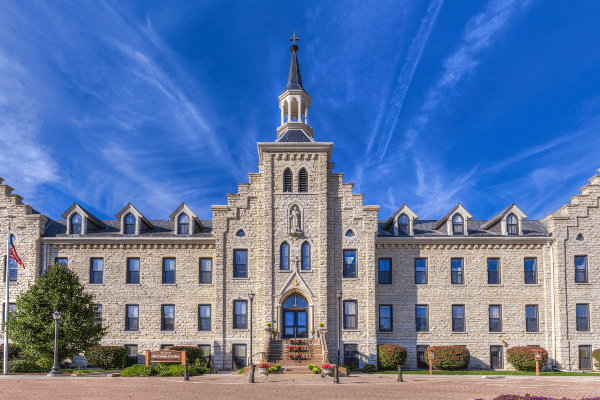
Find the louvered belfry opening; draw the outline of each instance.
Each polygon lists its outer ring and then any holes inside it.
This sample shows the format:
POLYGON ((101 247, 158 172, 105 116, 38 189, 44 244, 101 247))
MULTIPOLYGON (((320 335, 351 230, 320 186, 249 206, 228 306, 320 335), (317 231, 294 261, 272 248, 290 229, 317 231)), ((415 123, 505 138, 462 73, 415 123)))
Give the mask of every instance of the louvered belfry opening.
POLYGON ((284 171, 284 183, 283 188, 284 186, 284 192, 292 192, 292 173, 290 169, 289 168, 284 171))
POLYGON ((308 180, 307 171, 303 168, 302 168, 299 173, 299 192, 308 192, 308 180))

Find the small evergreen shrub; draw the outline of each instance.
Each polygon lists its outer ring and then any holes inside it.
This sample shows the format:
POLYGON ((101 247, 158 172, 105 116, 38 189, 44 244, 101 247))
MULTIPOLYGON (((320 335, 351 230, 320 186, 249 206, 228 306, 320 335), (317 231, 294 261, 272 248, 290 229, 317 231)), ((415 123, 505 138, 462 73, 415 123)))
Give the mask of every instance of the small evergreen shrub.
POLYGON ((405 361, 407 356, 407 352, 405 348, 399 345, 379 345, 379 365, 381 369, 386 370, 392 370, 397 369, 398 365, 402 364, 403 365, 405 361))
POLYGON ((533 371, 536 367, 535 355, 538 350, 541 354, 540 368, 547 364, 548 354, 546 350, 540 347, 530 346, 515 346, 517 347, 512 347, 507 350, 507 359, 518 371, 533 371))
POLYGON ((156 373, 155 369, 153 367, 140 364, 135 364, 131 366, 126 368, 125 368, 121 374, 121 376, 148 376, 155 375, 156 373))
POLYGON ((18 373, 41 372, 50 372, 51 367, 47 369, 44 369, 39 365, 35 361, 26 359, 22 359, 20 360, 14 360, 9 362, 9 372, 18 373))
POLYGON ((103 369, 109 370, 114 369, 118 369, 126 365, 128 352, 126 348, 122 346, 95 346, 85 351, 85 356, 88 364, 103 369))
POLYGON ((433 366, 434 369, 445 370, 456 370, 465 369, 468 367, 470 360, 470 354, 467 348, 460 346, 434 346, 426 349, 425 354, 425 359, 428 364, 429 362, 429 351, 434 351, 433 366))
POLYGON ((358 367, 356 365, 352 364, 353 365, 342 365, 341 367, 346 369, 347 371, 352 372, 358 370, 358 367))
POLYGON ((365 372, 372 373, 372 372, 376 372, 378 369, 376 364, 366 364, 364 367, 365 372))
POLYGON ((40 359, 35 361, 36 363, 39 367, 41 369, 44 371, 50 371, 52 368, 54 364, 53 360, 51 359, 40 359))
MULTIPOLYGON (((8 344, 8 356, 9 360, 12 359, 21 358, 24 356, 23 355, 20 348, 12 344, 8 344)), ((0 345, 0 359, 3 359, 4 355, 4 345, 0 345)))
POLYGON ((600 368, 600 349, 595 349, 594 351, 593 349, 592 356, 595 361, 595 363, 594 365, 598 368, 600 368))
POLYGON ((203 364, 203 361, 200 348, 195 346, 172 346, 167 349, 169 350, 182 351, 186 351, 186 362, 190 364, 203 364))

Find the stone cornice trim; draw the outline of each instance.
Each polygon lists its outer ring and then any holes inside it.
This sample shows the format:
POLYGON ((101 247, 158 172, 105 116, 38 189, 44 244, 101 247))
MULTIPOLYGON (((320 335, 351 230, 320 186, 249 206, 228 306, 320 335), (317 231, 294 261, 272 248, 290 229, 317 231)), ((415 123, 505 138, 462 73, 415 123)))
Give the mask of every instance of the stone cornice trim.
POLYGON ((268 152, 280 152, 285 151, 302 152, 302 151, 306 152, 327 151, 327 161, 330 163, 333 146, 333 142, 317 142, 313 143, 303 142, 259 142, 257 145, 260 163, 263 163, 263 153, 268 152))
POLYGON ((117 237, 42 237, 41 239, 42 243, 49 244, 158 244, 162 243, 177 244, 192 244, 196 243, 201 244, 209 243, 213 244, 217 240, 213 237, 205 237, 201 238, 193 237, 127 237, 119 236, 117 237))

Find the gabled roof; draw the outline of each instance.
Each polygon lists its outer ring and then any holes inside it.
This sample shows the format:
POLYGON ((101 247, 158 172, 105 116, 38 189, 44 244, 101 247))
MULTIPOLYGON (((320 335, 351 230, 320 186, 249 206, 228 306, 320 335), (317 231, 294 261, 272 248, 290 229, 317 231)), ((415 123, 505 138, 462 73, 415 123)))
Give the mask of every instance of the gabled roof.
POLYGON ((184 212, 199 226, 200 230, 204 229, 203 225, 197 216, 191 210, 185 203, 183 203, 170 215, 171 221, 172 219, 175 223, 175 217, 183 211, 184 212))
POLYGON ((288 76, 287 85, 284 91, 287 90, 304 90, 302 86, 302 82, 298 60, 297 55, 298 46, 294 45, 291 47, 292 55, 291 62, 289 71, 288 76))
POLYGON ((394 220, 398 215, 402 214, 406 214, 409 218, 410 219, 414 221, 418 219, 418 216, 405 204, 403 204, 398 210, 393 213, 391 217, 387 220, 383 228, 384 230, 388 230, 392 225, 394 220))
POLYGON ((278 142, 315 142, 312 138, 302 130, 288 130, 275 141, 278 142))
POLYGON ((148 227, 151 230, 155 229, 152 223, 148 220, 130 203, 128 203, 120 212, 115 215, 115 217, 119 220, 127 213, 131 212, 135 215, 140 218, 140 220, 144 222, 148 227))
POLYGON ((490 228, 496 223, 510 213, 514 213, 520 221, 521 220, 527 218, 527 215, 518 207, 513 203, 480 226, 482 229, 486 230, 490 228))
POLYGON ((439 229, 448 218, 457 212, 457 211, 466 216, 467 221, 473 218, 471 214, 459 203, 451 210, 451 211, 434 225, 432 229, 437 230, 435 229, 439 229))
POLYGON ((106 224, 100 220, 91 213, 77 203, 76 202, 66 210, 66 211, 60 216, 66 220, 69 216, 74 210, 90 221, 100 229, 106 229, 106 224))

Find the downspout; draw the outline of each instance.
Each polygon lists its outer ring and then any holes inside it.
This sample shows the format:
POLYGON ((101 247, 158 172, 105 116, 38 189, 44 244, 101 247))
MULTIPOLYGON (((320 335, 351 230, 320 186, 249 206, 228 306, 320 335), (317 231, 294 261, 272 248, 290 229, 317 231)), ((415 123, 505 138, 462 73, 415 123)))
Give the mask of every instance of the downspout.
POLYGON ((41 275, 42 277, 45 273, 46 265, 46 243, 44 242, 42 242, 42 260, 41 271, 41 275))
POLYGON ((553 248, 553 244, 551 241, 550 246, 550 256, 551 278, 551 308, 552 330, 552 367, 555 368, 556 364, 556 331, 555 308, 555 288, 554 267, 553 248))

